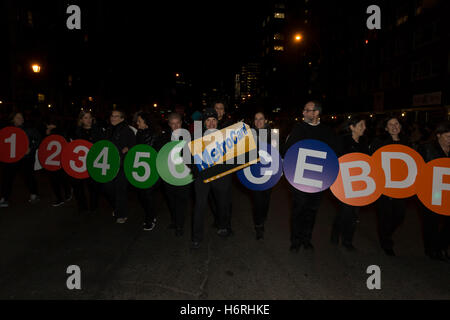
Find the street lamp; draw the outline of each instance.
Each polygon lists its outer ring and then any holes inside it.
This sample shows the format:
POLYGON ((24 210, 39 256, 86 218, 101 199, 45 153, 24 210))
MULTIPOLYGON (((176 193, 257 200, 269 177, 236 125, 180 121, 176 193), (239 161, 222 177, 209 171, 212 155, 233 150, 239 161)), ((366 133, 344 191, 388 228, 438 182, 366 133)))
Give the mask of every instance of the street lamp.
POLYGON ((298 42, 302 41, 303 37, 301 34, 296 34, 294 38, 295 43, 296 42, 298 42))
POLYGON ((38 64, 33 64, 32 67, 33 72, 36 73, 40 73, 41 69, 41 66, 38 64))

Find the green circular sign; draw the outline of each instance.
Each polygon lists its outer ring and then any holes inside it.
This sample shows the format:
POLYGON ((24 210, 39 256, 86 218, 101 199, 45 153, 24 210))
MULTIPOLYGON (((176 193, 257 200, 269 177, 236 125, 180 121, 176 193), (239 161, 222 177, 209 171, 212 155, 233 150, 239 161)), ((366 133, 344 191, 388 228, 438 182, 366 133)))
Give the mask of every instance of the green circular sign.
POLYGON ((148 145, 137 145, 127 152, 124 162, 124 168, 125 174, 129 182, 134 186, 141 189, 147 189, 153 186, 157 181, 159 177, 156 167, 157 152, 154 148, 148 145))
POLYGON ((183 157, 181 156, 181 152, 187 141, 174 141, 165 145, 160 151, 156 160, 157 164, 158 173, 164 181, 171 185, 178 186, 184 186, 189 184, 193 182, 193 176, 190 168, 187 167, 183 162, 183 157))
POLYGON ((89 174, 92 179, 100 183, 106 183, 112 181, 117 175, 119 171, 120 167, 120 156, 119 152, 114 144, 109 141, 103 140, 94 144, 89 151, 87 156, 86 163, 87 169, 89 174))

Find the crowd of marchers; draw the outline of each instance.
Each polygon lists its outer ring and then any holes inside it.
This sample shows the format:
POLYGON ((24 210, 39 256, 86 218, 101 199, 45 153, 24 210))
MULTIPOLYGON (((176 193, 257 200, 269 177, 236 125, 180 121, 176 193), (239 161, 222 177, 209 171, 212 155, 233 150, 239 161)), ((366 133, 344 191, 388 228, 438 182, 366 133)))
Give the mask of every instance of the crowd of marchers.
MULTIPOLYGON (((91 111, 81 111, 73 126, 60 120, 61 116, 50 114, 37 123, 28 123, 21 111, 13 112, 2 126, 15 126, 23 129, 29 140, 29 148, 25 157, 16 163, 2 165, 0 199, 0 208, 9 208, 16 175, 22 175, 30 192, 29 202, 33 204, 40 201, 38 184, 35 170, 37 149, 44 138, 51 135, 61 135, 68 141, 80 139, 95 143, 102 140, 107 140, 113 143, 119 151, 122 162, 118 175, 110 182, 101 185, 91 178, 80 180, 69 177, 63 170, 46 172, 54 195, 53 207, 61 207, 74 198, 79 212, 94 215, 99 209, 99 197, 105 197, 110 206, 116 223, 123 224, 128 221, 128 191, 136 192, 144 213, 143 230, 150 232, 156 227, 158 214, 155 209, 155 192, 160 188, 164 193, 171 216, 170 227, 178 238, 185 233, 187 216, 191 215, 191 248, 198 249, 204 240, 205 214, 209 207, 214 217, 214 226, 219 237, 233 236, 232 221, 233 206, 232 201, 232 174, 206 184, 193 165, 194 183, 186 186, 174 186, 161 180, 149 189, 139 189, 131 186, 124 173, 123 160, 129 150, 138 144, 146 144, 157 150, 172 140, 172 132, 184 128, 193 133, 193 121, 202 121, 204 130, 223 129, 242 119, 227 113, 226 102, 217 101, 201 112, 194 112, 188 120, 180 113, 171 113, 163 126, 151 113, 143 111, 130 115, 119 109, 112 110, 108 119, 97 119, 91 111)), ((314 139, 327 143, 339 156, 356 152, 369 154, 386 145, 399 144, 411 147, 418 151, 426 162, 450 156, 450 121, 434 125, 434 131, 424 139, 414 139, 414 134, 406 134, 402 124, 402 117, 394 114, 387 115, 380 126, 382 132, 367 132, 367 119, 358 115, 353 116, 337 128, 321 122, 322 106, 318 101, 310 101, 302 107, 303 119, 288 130, 287 138, 282 140, 279 149, 282 158, 291 146, 304 139, 314 139)), ((294 253, 304 250, 314 250, 312 236, 316 218, 324 193, 306 193, 291 187, 293 201, 292 205, 290 238, 291 242, 290 251, 294 253)), ((420 207, 425 254, 432 259, 450 262, 449 248, 450 244, 450 216, 437 215, 418 202, 420 207)), ((405 218, 407 199, 395 199, 383 195, 376 201, 377 230, 381 247, 388 256, 395 256, 393 236, 405 218)), ((353 240, 357 225, 359 208, 340 202, 329 237, 332 244, 339 245, 350 251, 356 251, 353 240)), ((253 217, 256 240, 263 240, 265 236, 265 224, 268 216, 272 190, 252 191, 253 217)), ((270 130, 269 119, 264 111, 256 111, 251 119, 245 119, 258 135, 260 130, 270 130)), ((420 132, 420 128, 413 126, 413 133, 420 132)), ((267 135, 267 144, 271 144, 271 136, 267 135)))

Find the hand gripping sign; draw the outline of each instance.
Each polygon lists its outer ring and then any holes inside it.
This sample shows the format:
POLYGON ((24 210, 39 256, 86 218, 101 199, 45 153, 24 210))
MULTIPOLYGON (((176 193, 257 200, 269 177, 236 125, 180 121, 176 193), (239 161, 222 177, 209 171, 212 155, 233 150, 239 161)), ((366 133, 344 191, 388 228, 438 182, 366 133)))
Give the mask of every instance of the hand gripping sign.
POLYGON ((159 177, 156 167, 157 152, 154 148, 148 145, 142 144, 143 145, 138 145, 129 150, 125 158, 124 162, 124 166, 125 174, 130 183, 134 186, 141 189, 147 189, 151 187, 158 181, 159 177))
POLYGON ((27 154, 29 146, 29 142, 28 138, 26 134, 22 129, 15 127, 7 127, 0 130, 0 162, 10 163, 14 163, 19 161, 27 154))
POLYGON ((383 147, 377 150, 372 156, 374 163, 381 164, 381 167, 385 175, 385 184, 382 193, 387 196, 393 198, 407 198, 416 195, 416 179, 418 172, 422 171, 425 164, 421 155, 414 150, 406 146, 397 144, 391 144, 383 147))
POLYGON ((241 183, 250 190, 258 191, 262 191, 270 189, 278 183, 283 173, 282 166, 282 161, 277 149, 264 143, 260 143, 260 148, 258 152, 259 154, 260 162, 237 172, 237 175, 241 183))
POLYGON ((86 161, 87 169, 91 178, 97 182, 104 183, 112 181, 117 175, 119 171, 120 167, 120 156, 119 152, 115 146, 112 142, 105 140, 97 142, 90 148, 86 161))
POLYGON ((193 176, 190 169, 183 163, 183 159, 181 155, 182 150, 186 143, 186 141, 174 141, 165 145, 159 152, 156 160, 158 173, 164 181, 171 185, 176 186, 184 186, 189 184, 193 182, 193 176))
POLYGON ((439 158, 441 159, 436 159, 427 163, 421 171, 417 180, 417 195, 421 202, 430 210, 443 215, 450 216, 450 158, 439 158))
POLYGON ((63 136, 57 135, 51 135, 44 139, 40 146, 38 150, 38 156, 39 162, 43 168, 49 171, 57 171, 61 169, 61 159, 62 151, 65 146, 67 142, 63 136))
POLYGON ((92 146, 92 143, 84 140, 76 140, 67 144, 63 149, 61 157, 61 163, 64 170, 68 175, 74 178, 79 179, 85 179, 89 178, 89 175, 86 164, 86 160, 89 150, 92 146))
POLYGON ((323 191, 329 188, 335 181, 339 172, 339 164, 338 159, 334 151, 326 144, 317 140, 303 140, 293 145, 287 152, 283 164, 284 171, 286 178, 292 186, 301 191, 309 193, 315 193, 323 191))
POLYGON ((252 132, 249 126, 242 122, 239 122, 220 131, 217 130, 191 142, 188 145, 195 164, 200 172, 200 175, 206 184, 210 182, 247 167, 257 162, 257 152, 255 140, 252 132), (252 152, 256 155, 254 158, 252 152))
POLYGON ((385 180, 382 170, 370 156, 360 153, 350 153, 339 158, 340 170, 339 174, 335 182, 331 187, 331 191, 340 201, 353 206, 364 206, 374 202, 381 196, 385 180))

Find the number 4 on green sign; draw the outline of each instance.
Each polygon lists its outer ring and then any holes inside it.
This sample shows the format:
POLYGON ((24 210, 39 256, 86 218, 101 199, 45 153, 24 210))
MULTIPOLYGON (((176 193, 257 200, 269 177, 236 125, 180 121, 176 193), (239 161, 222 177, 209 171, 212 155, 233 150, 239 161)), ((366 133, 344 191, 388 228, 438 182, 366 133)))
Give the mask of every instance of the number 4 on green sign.
POLYGON ((117 175, 119 171, 120 167, 120 155, 118 150, 113 143, 105 140, 98 142, 93 145, 89 152, 87 156, 87 169, 91 178, 96 181, 100 183, 106 183, 112 181, 117 175))

